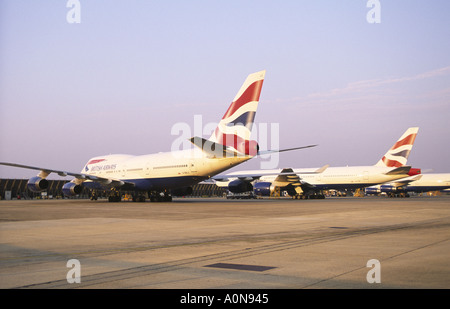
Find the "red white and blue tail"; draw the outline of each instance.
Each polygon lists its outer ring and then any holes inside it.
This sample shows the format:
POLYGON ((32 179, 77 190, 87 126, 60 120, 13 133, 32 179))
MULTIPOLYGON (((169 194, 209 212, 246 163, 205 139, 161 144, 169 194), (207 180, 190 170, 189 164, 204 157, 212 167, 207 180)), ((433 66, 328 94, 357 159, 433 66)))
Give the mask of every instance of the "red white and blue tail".
POLYGON ((209 140, 215 143, 221 144, 238 152, 247 155, 257 155, 257 141, 250 141, 251 132, 258 104, 265 75, 265 70, 249 75, 238 92, 233 101, 219 123, 209 140))
POLYGON ((412 127, 407 130, 400 138, 377 163, 375 166, 388 167, 400 167, 405 165, 407 161, 409 155, 411 151, 416 137, 419 129, 418 127, 412 127))

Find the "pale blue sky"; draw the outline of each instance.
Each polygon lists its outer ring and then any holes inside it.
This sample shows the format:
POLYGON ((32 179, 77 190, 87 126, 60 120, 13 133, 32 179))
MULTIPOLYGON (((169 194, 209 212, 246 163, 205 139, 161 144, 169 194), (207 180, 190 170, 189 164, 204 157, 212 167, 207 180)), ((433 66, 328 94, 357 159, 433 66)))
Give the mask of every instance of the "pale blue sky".
MULTIPOLYGON (((267 70, 255 123, 280 123, 280 148, 319 143, 317 148, 281 154, 279 167, 309 167, 375 164, 408 127, 419 126, 420 130, 408 163, 414 166, 439 172, 450 172, 450 122, 450 1, 381 0, 381 24, 368 24, 366 0, 250 1, 139 1, 81 0, 81 24, 68 24, 66 0, 44 0, 40 1, 2 0, 0 4, 0 160, 74 171, 79 171, 90 157, 112 153, 144 154, 169 150, 177 136, 171 135, 171 127, 179 121, 193 125, 194 115, 202 115, 204 122, 218 122, 247 75, 263 69, 267 70)), ((33 176, 36 172, 0 167, 0 178, 33 176)), ((242 169, 259 168, 259 158, 238 167, 242 169)))

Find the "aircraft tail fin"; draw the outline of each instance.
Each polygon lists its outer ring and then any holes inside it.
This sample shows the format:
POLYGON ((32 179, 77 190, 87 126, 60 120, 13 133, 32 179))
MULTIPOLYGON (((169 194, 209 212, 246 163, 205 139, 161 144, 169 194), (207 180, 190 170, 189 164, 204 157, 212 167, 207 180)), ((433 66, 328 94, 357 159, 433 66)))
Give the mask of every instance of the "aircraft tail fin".
POLYGON ((409 155, 411 151, 416 137, 419 129, 418 127, 410 127, 397 141, 387 152, 374 166, 387 167, 400 167, 405 165, 407 161, 409 155))
POLYGON ((213 133, 208 140, 212 142, 224 145, 246 155, 256 155, 258 151, 258 146, 256 141, 250 141, 250 137, 254 119, 256 112, 263 83, 265 75, 265 70, 249 75, 236 95, 234 99, 213 133))

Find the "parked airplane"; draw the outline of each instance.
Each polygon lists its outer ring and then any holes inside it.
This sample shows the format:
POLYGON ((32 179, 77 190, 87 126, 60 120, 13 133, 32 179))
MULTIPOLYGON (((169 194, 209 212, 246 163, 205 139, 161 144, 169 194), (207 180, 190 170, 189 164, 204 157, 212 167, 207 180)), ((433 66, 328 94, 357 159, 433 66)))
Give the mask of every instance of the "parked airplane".
POLYGON ((428 174, 422 174, 410 177, 408 177, 384 184, 375 186, 372 186, 365 189, 365 194, 375 194, 386 193, 390 197, 409 197, 409 192, 413 192, 420 193, 432 191, 442 191, 450 188, 450 173, 432 173, 428 174))
POLYGON ((323 190, 335 189, 339 190, 363 188, 377 184, 383 183, 413 175, 420 174, 420 169, 415 169, 405 165, 410 152, 414 143, 418 130, 417 126, 408 129, 400 138, 374 166, 361 166, 329 167, 327 165, 319 169, 290 169, 263 171, 259 170, 247 171, 241 171, 213 177, 219 187, 228 187, 229 192, 236 193, 253 190, 256 195, 267 196, 273 195, 278 191, 285 191, 294 198, 324 198, 323 190))
MULTIPOLYGON (((45 190, 48 186, 47 176, 51 173, 56 173, 61 176, 72 176, 76 178, 62 186, 65 196, 72 196, 81 193, 83 187, 102 190, 111 189, 110 201, 120 201, 119 190, 136 191, 135 200, 145 200, 145 194, 149 195, 151 201, 172 201, 172 195, 188 195, 193 191, 191 186, 252 158, 259 153, 257 141, 250 140, 251 131, 266 71, 261 71, 249 75, 240 89, 212 135, 208 140, 198 137, 193 137, 190 141, 196 146, 191 149, 137 156, 120 154, 107 155, 91 158, 79 173, 58 170, 12 163, 0 162, 1 165, 40 170, 39 174, 28 181, 28 187, 31 191, 38 192, 45 190)), ((312 147, 307 146, 267 152, 284 151, 312 147)))

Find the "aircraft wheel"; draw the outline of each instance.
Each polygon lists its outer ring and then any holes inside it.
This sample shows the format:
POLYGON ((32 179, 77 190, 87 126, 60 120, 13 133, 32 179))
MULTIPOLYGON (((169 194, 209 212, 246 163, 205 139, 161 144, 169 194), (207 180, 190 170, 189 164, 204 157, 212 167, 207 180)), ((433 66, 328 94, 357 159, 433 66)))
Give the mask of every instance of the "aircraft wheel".
POLYGON ((119 202, 121 201, 121 197, 119 196, 109 196, 108 199, 109 202, 119 202))

